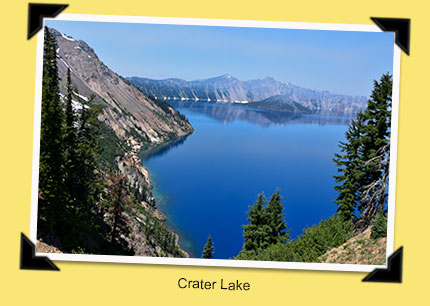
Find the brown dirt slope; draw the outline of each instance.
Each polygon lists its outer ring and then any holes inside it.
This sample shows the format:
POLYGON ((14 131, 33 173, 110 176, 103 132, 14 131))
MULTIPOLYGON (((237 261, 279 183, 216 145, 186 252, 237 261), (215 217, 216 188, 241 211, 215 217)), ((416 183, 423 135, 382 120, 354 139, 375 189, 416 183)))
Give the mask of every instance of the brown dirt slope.
POLYGON ((370 227, 363 232, 351 238, 339 247, 331 249, 319 258, 324 263, 360 264, 383 265, 386 263, 386 238, 373 239, 370 237, 371 231, 370 227))
POLYGON ((63 253, 59 249, 53 246, 46 244, 46 243, 39 240, 37 240, 36 245, 36 252, 39 253, 63 253))

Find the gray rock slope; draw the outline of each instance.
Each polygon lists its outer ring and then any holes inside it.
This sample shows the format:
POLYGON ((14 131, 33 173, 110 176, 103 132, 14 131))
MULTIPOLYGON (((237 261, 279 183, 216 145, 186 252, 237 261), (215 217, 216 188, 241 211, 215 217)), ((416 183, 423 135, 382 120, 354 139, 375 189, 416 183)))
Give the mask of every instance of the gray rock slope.
POLYGON ((138 137, 145 143, 158 144, 172 138, 183 136, 193 131, 191 125, 185 120, 171 107, 165 110, 122 77, 111 70, 99 59, 94 50, 83 41, 74 39, 65 35, 54 29, 49 29, 56 38, 58 46, 57 50, 59 74, 62 80, 63 90, 67 68, 71 69, 72 82, 78 90, 80 96, 84 99, 88 99, 92 93, 96 95, 95 102, 104 105, 103 113, 100 119, 112 128, 119 137, 124 139, 131 135, 138 137))

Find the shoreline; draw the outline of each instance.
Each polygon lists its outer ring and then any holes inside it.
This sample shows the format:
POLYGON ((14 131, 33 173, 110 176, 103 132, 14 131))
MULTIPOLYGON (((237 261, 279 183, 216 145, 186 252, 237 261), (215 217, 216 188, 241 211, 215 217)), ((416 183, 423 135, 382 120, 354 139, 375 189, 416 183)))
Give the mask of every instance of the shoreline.
POLYGON ((137 140, 132 136, 131 136, 125 140, 130 149, 122 156, 117 158, 119 171, 124 174, 132 186, 136 186, 144 197, 144 199, 139 204, 153 217, 166 226, 167 229, 175 235, 175 244, 184 254, 186 258, 189 258, 192 252, 190 252, 186 248, 181 245, 181 238, 176 227, 171 225, 165 213, 160 208, 159 202, 153 193, 154 187, 149 170, 142 164, 141 156, 146 154, 148 156, 167 148, 167 149, 179 142, 182 143, 193 131, 191 132, 179 137, 174 138, 162 143, 154 145, 143 145, 142 140, 137 140))
POLYGON ((177 246, 190 257, 196 258, 193 249, 191 240, 184 238, 185 233, 179 228, 175 224, 168 216, 168 214, 165 208, 167 200, 164 194, 160 192, 157 188, 156 180, 154 179, 154 175, 150 168, 149 168, 143 164, 143 160, 150 160, 152 155, 165 154, 163 151, 167 151, 171 148, 181 144, 193 133, 193 131, 188 134, 170 140, 154 146, 148 146, 142 149, 137 153, 142 167, 146 170, 148 180, 151 186, 150 191, 153 196, 156 207, 154 213, 161 215, 163 219, 161 220, 169 230, 173 232, 177 237, 177 246), (184 242, 189 244, 189 247, 184 246, 184 242))

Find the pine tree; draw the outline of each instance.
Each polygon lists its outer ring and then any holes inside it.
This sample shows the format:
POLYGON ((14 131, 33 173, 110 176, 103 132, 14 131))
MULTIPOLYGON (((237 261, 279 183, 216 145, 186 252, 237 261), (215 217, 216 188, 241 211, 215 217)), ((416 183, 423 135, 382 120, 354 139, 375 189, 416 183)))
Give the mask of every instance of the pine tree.
POLYGON ((64 153, 65 185, 67 189, 68 203, 69 210, 71 209, 70 213, 75 214, 76 212, 77 191, 76 184, 78 180, 78 176, 77 171, 78 167, 77 152, 77 131, 76 129, 77 119, 75 115, 72 102, 73 88, 72 82, 71 81, 70 70, 68 67, 67 72, 66 99, 65 100, 65 113, 64 136, 64 153))
MULTIPOLYGON (((127 191, 125 187, 125 182, 126 184, 125 178, 119 175, 111 177, 111 184, 109 187, 109 192, 108 196, 113 215, 112 225, 111 229, 110 236, 112 242, 114 241, 117 233, 117 229, 121 228, 122 224, 122 214, 124 205, 126 205, 128 201, 126 197, 127 197, 127 191)), ((155 235, 158 235, 159 229, 154 225, 156 231, 155 235)))
POLYGON ((56 48, 57 46, 55 38, 45 26, 44 38, 45 42, 44 46, 43 69, 42 94, 41 126, 40 139, 39 189, 39 210, 40 218, 45 219, 50 231, 53 231, 55 224, 61 224, 64 216, 64 192, 63 169, 64 158, 63 153, 63 126, 64 116, 59 94, 59 83, 58 70, 56 62, 56 48))
POLYGON ((280 242, 284 242, 290 239, 289 234, 290 230, 286 230, 287 227, 284 219, 282 198, 278 189, 270 198, 269 203, 265 198, 263 192, 257 196, 257 200, 254 205, 249 207, 248 216, 248 220, 249 224, 243 226, 244 230, 243 232, 244 240, 243 251, 256 251, 264 249, 273 244, 280 242))
POLYGON ((334 176, 336 183, 342 184, 335 187, 339 197, 334 201, 338 206, 338 214, 345 220, 355 220, 354 212, 357 206, 358 206, 359 196, 358 192, 360 179, 363 174, 360 166, 362 162, 359 150, 361 143, 361 135, 363 127, 363 121, 361 115, 357 119, 352 121, 347 132, 345 134, 346 138, 346 142, 340 142, 339 146, 343 155, 339 154, 335 154, 335 158, 333 160, 338 167, 338 171, 342 174, 334 176))
POLYGON ((252 250, 256 250, 260 249, 265 248, 269 245, 269 238, 271 231, 271 229, 268 224, 268 217, 267 212, 265 208, 266 202, 264 195, 264 193, 260 193, 257 197, 257 201, 255 202, 253 206, 249 206, 248 216, 248 220, 249 224, 243 226, 244 230, 243 231, 244 241, 243 250, 247 251, 252 250))
POLYGON ((384 74, 379 81, 374 81, 374 88, 368 103, 367 109, 360 115, 365 122, 362 140, 362 165, 364 174, 360 182, 361 186, 359 191, 360 195, 360 202, 358 208, 365 225, 369 224, 376 214, 383 210, 387 200, 389 165, 389 152, 391 125, 392 85, 392 76, 388 74, 384 74))
POLYGON ((210 259, 213 258, 214 250, 214 245, 211 239, 211 235, 209 235, 208 238, 207 242, 204 246, 202 254, 202 258, 210 259))
POLYGON ((279 242, 283 242, 291 238, 289 236, 289 231, 290 230, 286 231, 287 227, 284 220, 285 214, 283 214, 283 204, 281 195, 279 193, 279 188, 273 193, 266 207, 267 217, 268 218, 267 223, 271 230, 268 239, 269 244, 275 244, 279 242))
POLYGON ((43 68, 42 99, 39 177, 39 220, 41 225, 38 229, 42 235, 46 235, 48 231, 54 233, 61 243, 64 250, 68 252, 85 250, 89 241, 88 236, 97 231, 96 218, 95 213, 104 188, 104 181, 97 166, 97 159, 99 155, 97 140, 100 123, 97 118, 101 111, 101 107, 93 104, 94 95, 87 101, 82 102, 80 114, 75 113, 72 103, 73 94, 78 90, 72 85, 70 69, 67 70, 66 92, 63 104, 60 98, 56 48, 57 44, 54 36, 45 26, 45 34, 43 68))
POLYGON ((97 158, 99 154, 99 148, 97 144, 97 134, 99 122, 97 117, 100 112, 100 108, 92 105, 91 104, 95 96, 91 96, 89 100, 85 102, 82 102, 82 106, 79 121, 79 126, 77 132, 77 151, 76 151, 78 163, 77 168, 77 177, 76 182, 77 188, 78 202, 83 210, 89 211, 94 204, 98 201, 103 188, 99 170, 97 168, 97 158))
POLYGON ((338 206, 338 213, 346 220, 353 220, 359 218, 360 227, 367 227, 376 214, 381 211, 386 203, 388 182, 389 153, 391 114, 392 76, 384 73, 379 82, 374 80, 374 88, 365 110, 357 115, 357 119, 352 121, 346 134, 346 141, 339 144, 342 154, 336 154, 334 160, 341 174, 334 177, 338 184, 335 188, 339 195, 335 202, 338 206), (355 212, 359 212, 359 216, 355 216, 355 212))

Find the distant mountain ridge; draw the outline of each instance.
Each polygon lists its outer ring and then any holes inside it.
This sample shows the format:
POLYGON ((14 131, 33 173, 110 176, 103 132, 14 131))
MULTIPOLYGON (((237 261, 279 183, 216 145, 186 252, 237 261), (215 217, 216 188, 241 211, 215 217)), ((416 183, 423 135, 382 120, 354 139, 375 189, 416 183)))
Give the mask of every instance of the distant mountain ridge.
POLYGON ((148 95, 153 96, 159 99, 170 100, 183 100, 206 101, 220 103, 240 103, 253 105, 249 102, 258 102, 258 108, 262 108, 295 112, 327 112, 346 115, 352 115, 360 111, 366 106, 367 98, 363 96, 354 96, 335 94, 328 91, 322 91, 309 89, 300 87, 287 82, 278 81, 270 77, 260 79, 245 81, 241 81, 229 74, 224 75, 212 78, 200 80, 188 81, 176 78, 172 78, 161 80, 157 80, 133 76, 135 77, 126 78, 135 86, 148 95))

